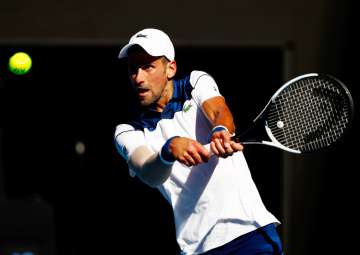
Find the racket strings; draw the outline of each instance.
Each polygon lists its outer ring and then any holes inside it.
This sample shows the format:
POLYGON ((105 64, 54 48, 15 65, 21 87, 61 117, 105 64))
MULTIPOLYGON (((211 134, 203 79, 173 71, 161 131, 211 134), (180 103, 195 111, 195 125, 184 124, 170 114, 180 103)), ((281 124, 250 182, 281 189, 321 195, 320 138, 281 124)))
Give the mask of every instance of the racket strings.
POLYGON ((332 81, 316 77, 312 77, 295 82, 284 89, 275 99, 272 103, 267 118, 268 126, 276 140, 283 145, 289 148, 306 152, 317 150, 328 146, 338 140, 343 134, 349 123, 349 105, 338 86, 334 85, 332 81))

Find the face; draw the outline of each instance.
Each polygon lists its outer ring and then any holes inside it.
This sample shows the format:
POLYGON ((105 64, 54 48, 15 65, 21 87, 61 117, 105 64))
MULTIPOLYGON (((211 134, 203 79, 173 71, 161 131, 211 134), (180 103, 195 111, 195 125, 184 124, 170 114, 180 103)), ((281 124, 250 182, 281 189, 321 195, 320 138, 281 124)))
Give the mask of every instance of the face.
POLYGON ((163 57, 155 57, 151 56, 144 51, 135 51, 128 54, 128 68, 130 80, 134 87, 139 101, 142 106, 148 106, 161 103, 161 101, 166 100, 166 87, 168 86, 171 79, 173 77, 172 72, 171 62, 169 62, 163 57))

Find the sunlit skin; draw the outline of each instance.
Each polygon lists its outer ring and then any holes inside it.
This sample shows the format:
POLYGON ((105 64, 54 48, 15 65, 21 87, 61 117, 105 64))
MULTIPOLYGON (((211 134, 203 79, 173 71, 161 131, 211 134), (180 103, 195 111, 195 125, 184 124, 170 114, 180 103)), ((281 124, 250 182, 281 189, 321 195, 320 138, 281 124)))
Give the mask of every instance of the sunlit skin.
POLYGON ((210 147, 213 153, 219 156, 225 157, 230 156, 235 152, 243 150, 243 146, 239 143, 237 143, 231 140, 231 134, 235 133, 235 127, 232 114, 225 101, 224 97, 220 96, 216 96, 207 100, 203 103, 202 107, 205 113, 210 121, 214 126, 221 125, 227 127, 229 132, 225 131, 220 131, 212 133, 210 147))
MULTIPOLYGON (((128 53, 128 69, 130 81, 134 87, 140 104, 145 107, 152 109, 161 113, 172 97, 173 91, 173 77, 175 76, 177 68, 175 61, 169 61, 164 57, 155 57, 148 54, 143 50, 138 47, 128 53)), ((192 139, 184 137, 178 137, 173 139, 169 147, 170 152, 172 153, 176 160, 188 166, 196 165, 208 161, 210 157, 209 152, 198 142, 192 139)), ((204 102, 203 107, 204 112, 207 116, 213 125, 224 125, 229 127, 229 131, 233 132, 235 128, 233 124, 232 116, 222 97, 215 97, 204 102)), ((235 152, 243 149, 241 144, 235 143, 230 140, 230 133, 225 131, 215 132, 212 136, 211 148, 216 155, 222 157, 227 157, 235 152)))

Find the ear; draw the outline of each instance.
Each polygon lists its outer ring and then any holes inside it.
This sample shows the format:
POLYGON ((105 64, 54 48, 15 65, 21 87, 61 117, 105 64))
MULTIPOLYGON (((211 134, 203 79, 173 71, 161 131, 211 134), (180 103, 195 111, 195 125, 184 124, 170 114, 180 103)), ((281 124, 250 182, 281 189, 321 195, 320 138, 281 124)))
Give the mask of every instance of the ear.
POLYGON ((177 65, 175 60, 168 62, 167 65, 167 76, 168 80, 170 80, 175 76, 177 69, 177 65))

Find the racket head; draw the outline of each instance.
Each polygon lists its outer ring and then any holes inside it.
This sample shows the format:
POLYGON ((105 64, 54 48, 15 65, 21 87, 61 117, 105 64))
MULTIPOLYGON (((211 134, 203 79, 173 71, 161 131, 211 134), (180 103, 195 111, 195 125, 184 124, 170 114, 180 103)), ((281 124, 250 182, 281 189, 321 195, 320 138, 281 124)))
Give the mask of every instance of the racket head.
POLYGON ((272 145, 293 153, 309 153, 322 150, 338 143, 348 131, 354 118, 354 105, 352 97, 348 89, 341 81, 334 77, 326 74, 311 73, 296 77, 285 84, 275 93, 267 105, 266 110, 259 115, 258 118, 264 118, 266 132, 272 143, 272 145))

